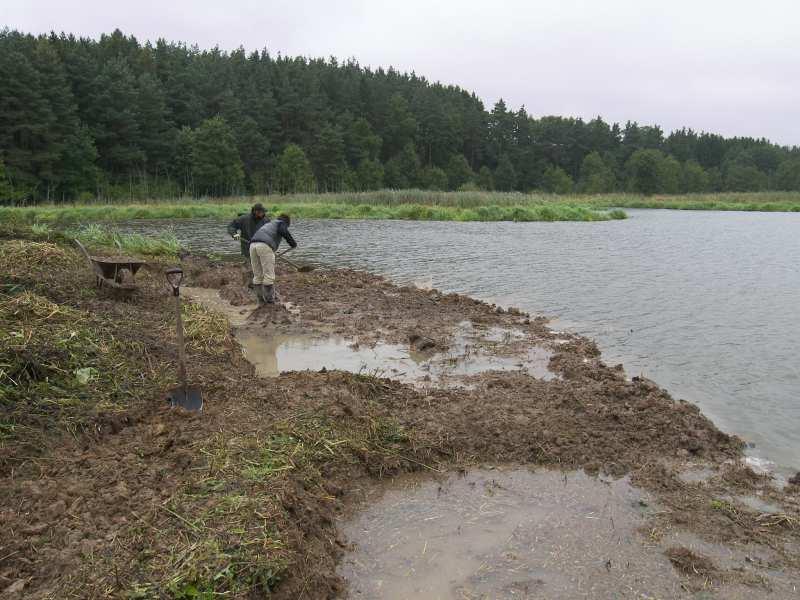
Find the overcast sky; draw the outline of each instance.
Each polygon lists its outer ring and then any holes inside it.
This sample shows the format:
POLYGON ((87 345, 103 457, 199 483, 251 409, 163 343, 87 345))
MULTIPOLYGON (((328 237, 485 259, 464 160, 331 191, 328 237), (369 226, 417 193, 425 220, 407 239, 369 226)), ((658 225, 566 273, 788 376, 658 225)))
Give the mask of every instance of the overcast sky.
POLYGON ((289 55, 355 57, 364 66, 393 66, 477 92, 489 108, 501 96, 514 109, 524 104, 531 115, 603 116, 608 121, 658 123, 667 131, 683 126, 730 135, 765 136, 779 143, 800 145, 800 3, 795 0, 593 0, 483 0, 312 1, 290 0, 0 0, 0 25, 35 33, 57 30, 93 37, 118 28, 143 40, 161 37, 206 47, 261 49, 289 55))

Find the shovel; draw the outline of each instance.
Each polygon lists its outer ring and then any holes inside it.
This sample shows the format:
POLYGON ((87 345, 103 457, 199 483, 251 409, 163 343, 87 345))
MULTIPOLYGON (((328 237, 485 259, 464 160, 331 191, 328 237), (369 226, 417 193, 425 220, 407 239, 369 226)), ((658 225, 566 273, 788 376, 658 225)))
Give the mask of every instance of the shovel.
POLYGON ((189 411, 198 412, 203 409, 203 401, 200 389, 196 387, 188 387, 186 379, 185 350, 184 343, 184 335, 182 319, 181 302, 179 290, 183 275, 182 268, 172 268, 165 271, 166 277, 172 288, 175 299, 176 312, 179 373, 180 386, 167 391, 167 398, 173 408, 179 406, 189 411))
POLYGON ((276 258, 285 262, 294 268, 299 272, 309 272, 314 270, 314 266, 306 265, 300 266, 286 258, 285 254, 293 248, 288 248, 282 252, 276 254, 276 258))

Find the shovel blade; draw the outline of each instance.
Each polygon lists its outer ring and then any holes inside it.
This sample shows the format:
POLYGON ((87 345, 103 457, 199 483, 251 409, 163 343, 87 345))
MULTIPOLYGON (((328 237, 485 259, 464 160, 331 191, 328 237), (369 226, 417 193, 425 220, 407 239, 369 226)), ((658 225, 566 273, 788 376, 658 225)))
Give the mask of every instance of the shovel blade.
POLYGON ((170 403, 171 407, 180 407, 193 412, 198 412, 202 411, 203 405, 202 395, 200 389, 195 387, 178 387, 167 391, 167 399, 170 403))

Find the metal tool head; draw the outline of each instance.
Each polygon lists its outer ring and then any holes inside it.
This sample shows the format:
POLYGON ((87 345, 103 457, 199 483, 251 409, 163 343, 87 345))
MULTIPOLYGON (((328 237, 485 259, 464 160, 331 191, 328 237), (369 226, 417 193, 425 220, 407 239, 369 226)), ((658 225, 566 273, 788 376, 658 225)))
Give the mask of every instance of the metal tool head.
POLYGON ((170 403, 171 408, 179 407, 192 412, 200 412, 203 408, 203 402, 201 390, 196 387, 186 387, 180 386, 167 391, 167 399, 170 403))
POLYGON ((181 268, 175 266, 175 268, 166 269, 165 273, 167 280, 173 289, 173 293, 175 296, 179 295, 179 288, 183 278, 183 272, 181 268))

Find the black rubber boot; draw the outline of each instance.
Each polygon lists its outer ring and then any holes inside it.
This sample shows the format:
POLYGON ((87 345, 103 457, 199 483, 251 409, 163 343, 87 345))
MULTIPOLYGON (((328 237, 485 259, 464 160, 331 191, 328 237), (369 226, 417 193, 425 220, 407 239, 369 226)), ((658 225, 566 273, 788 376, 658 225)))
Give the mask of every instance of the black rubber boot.
POLYGON ((264 298, 264 294, 263 289, 266 286, 260 285, 253 285, 258 302, 259 306, 266 304, 266 302, 264 298))
POLYGON ((264 301, 267 304, 274 304, 275 300, 274 299, 274 285, 262 285, 264 301))

